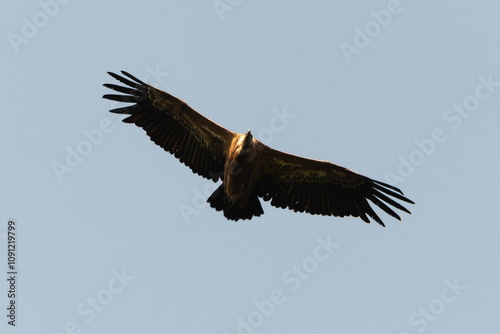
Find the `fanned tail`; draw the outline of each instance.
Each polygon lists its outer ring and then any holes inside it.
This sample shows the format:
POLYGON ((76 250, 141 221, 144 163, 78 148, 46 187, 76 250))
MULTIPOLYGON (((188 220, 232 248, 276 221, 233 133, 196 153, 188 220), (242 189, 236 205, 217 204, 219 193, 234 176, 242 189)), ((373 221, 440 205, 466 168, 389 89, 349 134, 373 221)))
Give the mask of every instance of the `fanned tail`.
POLYGON ((264 213, 259 199, 256 194, 252 194, 249 198, 245 206, 241 207, 235 203, 230 203, 227 198, 224 192, 224 184, 221 184, 207 200, 211 207, 218 211, 223 211, 226 218, 232 220, 236 221, 240 219, 244 220, 246 219, 250 219, 254 216, 259 216, 264 213))

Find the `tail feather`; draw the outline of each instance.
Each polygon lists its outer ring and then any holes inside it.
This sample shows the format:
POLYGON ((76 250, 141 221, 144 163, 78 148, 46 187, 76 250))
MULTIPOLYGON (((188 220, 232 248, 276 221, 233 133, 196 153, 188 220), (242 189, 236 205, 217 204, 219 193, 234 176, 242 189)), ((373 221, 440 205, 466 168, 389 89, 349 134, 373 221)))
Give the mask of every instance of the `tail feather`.
POLYGON ((227 199, 224 192, 224 186, 222 183, 215 191, 207 200, 211 207, 218 211, 223 211, 224 215, 227 219, 236 221, 240 219, 252 219, 253 216, 259 216, 264 213, 259 199, 256 194, 252 194, 249 198, 247 204, 242 208, 237 205, 237 203, 230 203, 227 199))

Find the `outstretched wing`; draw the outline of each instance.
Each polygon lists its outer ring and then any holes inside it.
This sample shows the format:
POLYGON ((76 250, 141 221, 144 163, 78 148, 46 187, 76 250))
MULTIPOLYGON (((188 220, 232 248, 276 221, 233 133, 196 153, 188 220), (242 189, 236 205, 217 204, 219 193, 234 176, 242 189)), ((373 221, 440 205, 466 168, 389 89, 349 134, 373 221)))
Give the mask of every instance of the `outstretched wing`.
POLYGON ((227 152, 232 139, 235 134, 203 116, 190 107, 183 101, 165 92, 147 84, 126 72, 121 72, 128 78, 109 72, 111 76, 129 87, 110 84, 103 84, 108 88, 128 95, 105 94, 103 98, 121 102, 135 103, 135 104, 111 110, 109 112, 131 115, 122 121, 128 123, 133 123, 145 130, 152 141, 176 157, 194 172, 206 178, 216 181, 223 178, 223 170, 227 152))
POLYGON ((410 213, 407 209, 397 202, 393 198, 409 203, 415 204, 404 196, 398 188, 369 178, 329 162, 308 159, 278 151, 266 146, 262 151, 264 157, 267 162, 267 169, 264 177, 258 185, 257 190, 258 195, 267 201, 271 199, 271 205, 281 208, 287 208, 297 211, 324 215, 360 217, 363 221, 370 223, 367 215, 383 226, 384 224, 369 204, 368 200, 390 215, 400 220, 399 216, 389 206, 394 207, 405 212, 410 213))

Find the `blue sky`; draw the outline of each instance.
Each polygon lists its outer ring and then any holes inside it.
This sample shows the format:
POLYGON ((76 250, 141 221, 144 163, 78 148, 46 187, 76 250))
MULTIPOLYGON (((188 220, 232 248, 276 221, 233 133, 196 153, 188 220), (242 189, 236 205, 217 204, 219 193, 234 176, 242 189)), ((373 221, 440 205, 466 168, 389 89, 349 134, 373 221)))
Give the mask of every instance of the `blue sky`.
POLYGON ((500 45, 498 39, 500 6, 490 1, 368 1, 268 2, 247 0, 85 3, 73 1, 41 0, 1 5, 3 102, 0 125, 2 164, 0 192, 0 260, 3 278, 7 276, 7 227, 9 220, 16 222, 17 252, 16 329, 7 324, 8 281, 0 280, 1 333, 136 333, 141 332, 188 333, 498 333, 500 230, 497 214, 500 164, 496 147, 500 139, 500 45), (198 111, 223 126, 243 134, 250 128, 257 138, 279 150, 316 159, 327 160, 398 187, 417 204, 409 208, 413 215, 402 214, 402 223, 380 212, 386 228, 357 219, 313 216, 275 208, 264 202, 265 215, 250 221, 230 222, 203 202, 216 185, 198 176, 152 143, 141 129, 121 122, 122 117, 107 111, 117 105, 100 97, 109 92, 102 83, 116 83, 105 72, 124 70, 182 99, 198 111))

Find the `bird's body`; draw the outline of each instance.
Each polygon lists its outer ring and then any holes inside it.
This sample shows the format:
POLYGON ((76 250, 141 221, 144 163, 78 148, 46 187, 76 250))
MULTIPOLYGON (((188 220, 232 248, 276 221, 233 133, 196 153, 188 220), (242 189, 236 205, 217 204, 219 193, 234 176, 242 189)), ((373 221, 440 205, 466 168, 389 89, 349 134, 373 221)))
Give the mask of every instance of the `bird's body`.
POLYGON ((329 162, 304 158, 275 150, 255 139, 249 130, 246 134, 238 134, 224 128, 198 113, 184 102, 139 80, 126 72, 121 72, 131 80, 112 73, 108 74, 130 87, 105 84, 108 88, 128 95, 104 95, 103 98, 136 104, 110 111, 131 115, 123 120, 143 128, 154 142, 172 154, 198 174, 215 182, 222 179, 222 185, 207 199, 212 208, 224 212, 225 217, 232 220, 249 219, 264 213, 258 197, 271 201, 271 205, 312 214, 359 217, 369 223, 368 215, 380 224, 385 225, 373 210, 367 200, 369 200, 394 218, 401 219, 387 204, 409 213, 409 211, 389 196, 410 203, 414 203, 402 195, 400 190, 390 185, 371 179, 329 162))
POLYGON ((263 167, 260 163, 260 161, 255 159, 257 155, 257 150, 261 149, 249 131, 246 135, 237 134, 232 141, 226 162, 224 168, 224 177, 223 182, 225 185, 225 191, 228 201, 235 203, 241 200, 246 201, 249 194, 244 191, 245 187, 254 188, 258 180, 262 178, 263 167))

